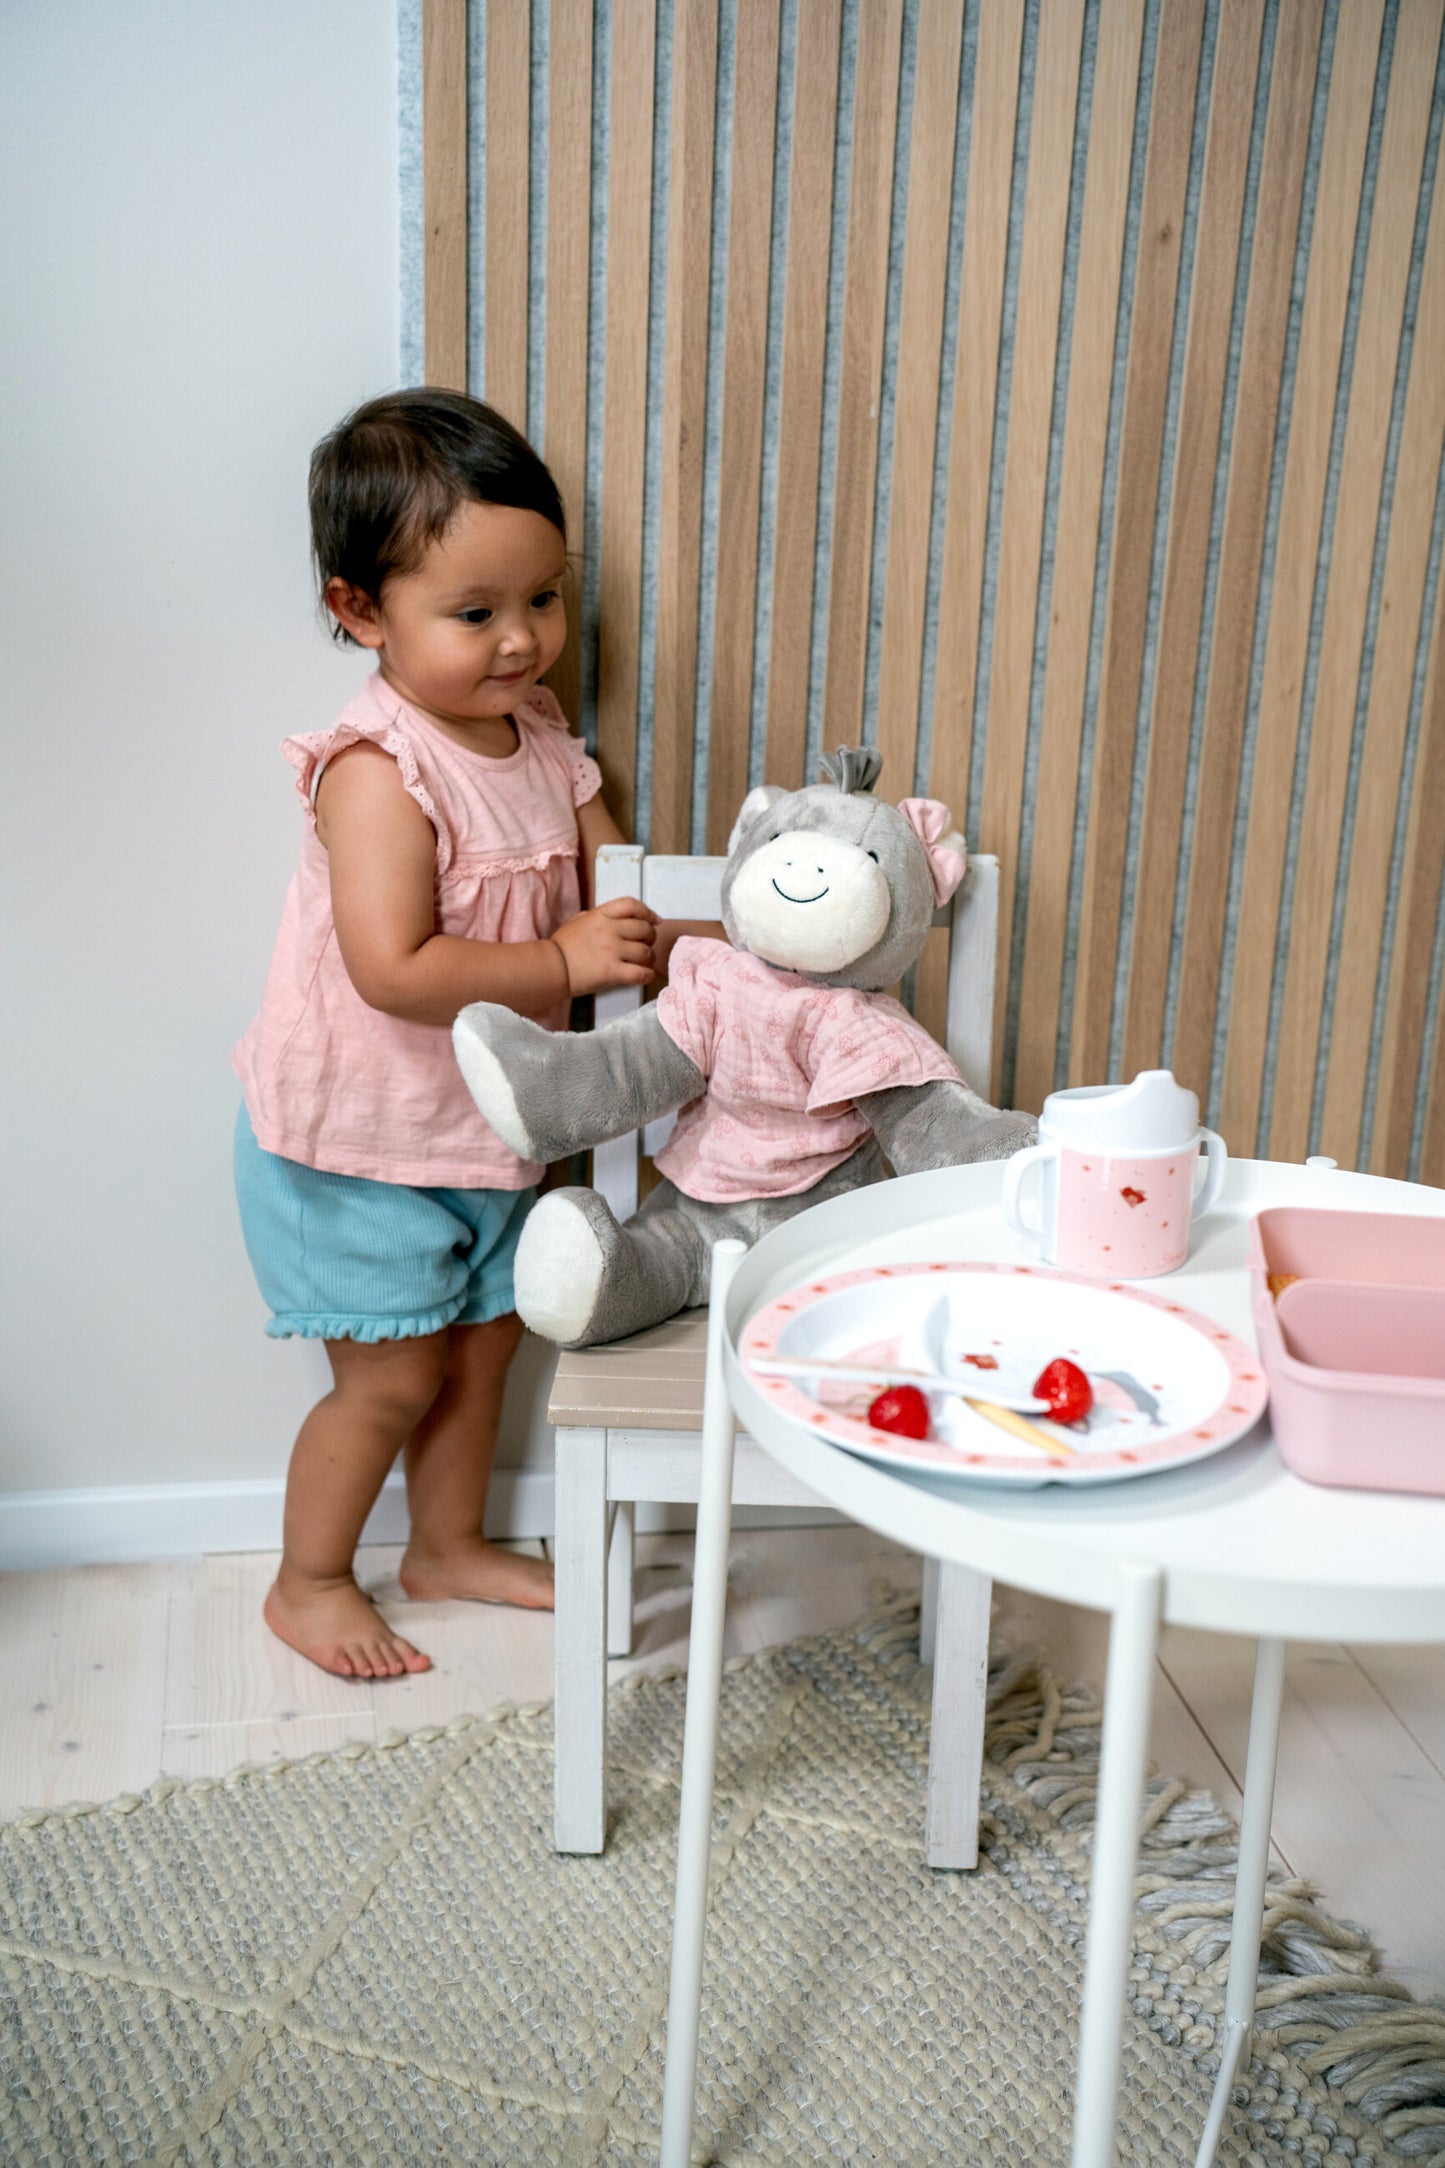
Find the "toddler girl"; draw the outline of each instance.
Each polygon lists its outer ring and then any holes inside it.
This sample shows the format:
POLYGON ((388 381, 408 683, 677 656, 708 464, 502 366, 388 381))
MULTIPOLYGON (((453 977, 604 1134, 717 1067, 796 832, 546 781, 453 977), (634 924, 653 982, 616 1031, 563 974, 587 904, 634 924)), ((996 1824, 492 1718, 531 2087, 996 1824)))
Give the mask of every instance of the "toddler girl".
POLYGON ((564 645, 565 514, 547 467, 501 416, 462 395, 423 388, 365 404, 315 450, 310 473, 312 540, 321 593, 339 636, 375 652, 379 668, 329 731, 286 739, 306 822, 261 1009, 235 1052, 245 1098, 236 1133, 236 1180, 247 1246, 277 1335, 324 1340, 335 1382, 301 1427, 288 1471, 283 1561, 264 1608, 271 1630, 321 1667, 344 1676, 381 1678, 429 1668, 429 1659, 389 1628, 352 1577, 363 1523, 398 1452, 405 1453, 411 1535, 399 1573, 407 1595, 551 1607, 551 1567, 487 1545, 481 1531, 505 1374, 522 1329, 513 1311, 512 1255, 542 1167, 522 1161, 481 1121, 452 1056, 451 1023, 474 1000, 500 1002, 555 1029, 566 1026, 570 997, 652 979, 656 916, 635 900, 581 909, 598 846, 622 840, 600 796, 600 775, 540 680, 564 645))

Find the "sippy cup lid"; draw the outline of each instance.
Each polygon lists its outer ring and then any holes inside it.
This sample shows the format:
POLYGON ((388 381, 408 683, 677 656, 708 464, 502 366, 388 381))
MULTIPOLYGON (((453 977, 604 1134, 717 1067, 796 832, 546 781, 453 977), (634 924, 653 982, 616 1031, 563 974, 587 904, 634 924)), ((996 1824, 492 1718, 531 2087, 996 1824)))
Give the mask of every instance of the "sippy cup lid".
POLYGON ((1176 1150, 1194 1141, 1199 1127, 1198 1095, 1179 1084, 1167 1069, 1143 1071, 1130 1084, 1080 1087, 1053 1093, 1046 1099, 1041 1116, 1041 1130, 1060 1143, 1097 1151, 1140 1152, 1176 1150))

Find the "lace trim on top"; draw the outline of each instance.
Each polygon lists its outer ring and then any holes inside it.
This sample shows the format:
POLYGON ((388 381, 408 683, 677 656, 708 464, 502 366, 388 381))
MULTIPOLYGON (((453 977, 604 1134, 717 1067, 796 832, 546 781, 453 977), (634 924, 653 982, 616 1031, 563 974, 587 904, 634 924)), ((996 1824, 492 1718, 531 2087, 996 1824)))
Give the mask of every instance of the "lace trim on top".
POLYGON ((375 744, 396 760, 404 785, 431 823, 436 836, 437 875, 447 873, 454 855, 450 835, 422 778, 413 747, 403 733, 390 723, 364 728, 343 721, 326 732, 305 734, 285 740, 281 750, 297 771, 296 786, 313 828, 315 823, 314 793, 321 769, 342 751, 362 742, 375 744))
POLYGON ((579 855, 576 842, 559 841, 532 852, 461 854, 456 861, 456 868, 467 867, 477 871, 483 878, 543 869, 558 859, 574 859, 579 855))

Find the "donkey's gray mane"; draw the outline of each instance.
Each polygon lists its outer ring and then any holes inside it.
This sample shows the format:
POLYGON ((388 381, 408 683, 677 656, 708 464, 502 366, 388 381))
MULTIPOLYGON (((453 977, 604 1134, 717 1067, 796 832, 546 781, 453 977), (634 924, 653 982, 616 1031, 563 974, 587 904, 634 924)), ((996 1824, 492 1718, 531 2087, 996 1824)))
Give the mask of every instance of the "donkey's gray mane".
POLYGON ((865 747, 841 747, 834 752, 822 756, 821 765, 824 775, 844 794, 870 792, 881 771, 882 760, 875 750, 865 747))

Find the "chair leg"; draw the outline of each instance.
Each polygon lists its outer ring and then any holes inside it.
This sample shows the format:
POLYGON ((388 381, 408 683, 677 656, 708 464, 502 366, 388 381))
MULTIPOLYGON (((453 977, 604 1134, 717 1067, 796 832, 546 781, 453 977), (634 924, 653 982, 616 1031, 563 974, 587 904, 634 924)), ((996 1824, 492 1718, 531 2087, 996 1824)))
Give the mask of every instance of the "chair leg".
POLYGON ((978 1816, 988 1659, 991 1583, 988 1576, 959 1565, 945 1563, 936 1569, 936 1611, 932 1652, 934 1672, 926 1829, 926 1857, 929 1867, 956 1870, 976 1867, 978 1854, 978 1816))
POLYGON ((714 1244, 706 1369, 692 1613, 691 1619, 662 2114, 660 2168, 687 2168, 691 2160, 716 1752, 727 1586, 735 1427, 723 1366, 725 1304, 728 1286, 745 1252, 742 1242, 726 1240, 714 1244))
POLYGON ((600 1853, 604 1848, 606 1779, 606 1675, 605 1630, 607 1554, 607 1439, 605 1429, 556 1429, 556 1536, 554 1848, 567 1853, 600 1853))
POLYGON ((632 1500, 615 1501, 607 1568, 607 1653, 609 1657, 627 1657, 632 1653, 634 1622, 634 1505, 632 1500))

